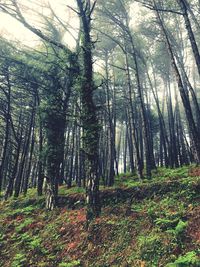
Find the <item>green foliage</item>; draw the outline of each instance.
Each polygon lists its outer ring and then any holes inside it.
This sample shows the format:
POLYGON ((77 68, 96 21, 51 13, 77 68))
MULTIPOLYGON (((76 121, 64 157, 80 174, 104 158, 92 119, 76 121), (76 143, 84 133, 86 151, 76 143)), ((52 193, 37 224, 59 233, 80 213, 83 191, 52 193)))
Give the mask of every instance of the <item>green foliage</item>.
POLYGON ((174 242, 173 238, 169 235, 165 235, 158 230, 157 231, 156 229, 151 232, 147 234, 147 233, 139 237, 137 247, 138 245, 138 251, 137 253, 139 258, 152 264, 150 265, 152 266, 157 266, 160 258, 171 251, 174 246, 174 242))
POLYGON ((199 267, 200 265, 200 259, 195 251, 190 251, 183 255, 179 256, 177 260, 173 263, 168 263, 166 267, 199 267))
POLYGON ((2 243, 5 238, 6 237, 5 234, 4 234, 0 232, 0 243, 1 245, 1 241, 2 243))
POLYGON ((163 218, 158 218, 155 220, 155 224, 159 226, 161 229, 166 230, 176 226, 178 222, 178 219, 177 218, 172 220, 171 219, 163 218))
POLYGON ((172 229, 168 230, 168 232, 174 234, 177 239, 178 239, 178 240, 180 244, 183 240, 184 236, 188 223, 183 221, 180 219, 178 223, 175 228, 176 229, 172 229))
POLYGON ((120 175, 115 177, 115 182, 114 187, 122 186, 131 187, 139 185, 142 182, 139 182, 137 175, 130 173, 121 173, 120 175))
POLYGON ((34 210, 36 209, 30 206, 29 207, 21 208, 16 209, 11 212, 10 215, 13 216, 22 215, 22 214, 26 215, 30 215, 31 214, 33 210, 34 210))
MULTIPOLYGON (((1 261, 0 265, 4 266, 5 262, 9 261, 9 266, 30 266, 32 265, 44 267, 49 266, 78 266, 85 265, 93 267, 108 266, 123 266, 125 261, 131 266, 138 266, 138 262, 144 261, 147 267, 165 266, 170 263, 177 267, 199 266, 198 257, 198 243, 188 234, 191 230, 187 225, 186 217, 195 224, 194 219, 191 214, 192 210, 198 208, 199 203, 196 197, 200 179, 195 177, 179 179, 178 181, 159 181, 159 177, 155 177, 152 182, 145 183, 137 181, 135 177, 128 174, 128 178, 124 175, 117 180, 123 180, 122 185, 120 189, 122 193, 124 189, 124 180, 139 184, 133 186, 133 193, 136 187, 142 195, 142 199, 134 199, 130 208, 129 198, 123 204, 113 197, 109 198, 102 210, 102 216, 94 221, 89 232, 90 237, 88 242, 88 232, 85 231, 82 219, 85 210, 71 210, 65 207, 55 209, 50 213, 43 209, 38 210, 39 206, 38 201, 43 201, 43 199, 34 199, 35 190, 28 192, 26 197, 20 196, 19 200, 12 199, 0 204, 3 217, 0 215, 0 224, 3 223, 3 227, 0 230, 0 253, 5 257, 1 261), (26 259, 19 255, 13 260, 11 256, 9 260, 6 257, 8 252, 14 255, 19 253, 24 254, 24 248, 26 248, 26 259), (187 198, 187 193, 191 193, 191 197, 187 198), (194 253, 188 253, 189 250, 194 253), (31 197, 29 200, 29 192, 31 197)), ((77 194, 75 198, 82 197, 82 189, 74 187, 68 190, 66 186, 60 187, 60 192, 67 195, 73 199, 73 194, 77 194)), ((104 188, 106 194, 106 189, 111 195, 115 192, 115 187, 110 189, 104 188)))
POLYGON ((80 261, 79 260, 75 260, 67 263, 63 262, 59 263, 59 265, 57 266, 62 267, 76 267, 80 266, 80 261))
POLYGON ((189 167, 187 166, 182 166, 182 167, 174 169, 166 168, 158 168, 158 170, 156 176, 160 179, 164 179, 168 178, 172 179, 183 178, 187 178, 188 176, 188 171, 189 167))
POLYGON ((188 223, 181 220, 180 219, 175 229, 175 232, 177 236, 180 236, 184 234, 187 227, 188 223))
POLYGON ((11 267, 21 267, 25 266, 26 259, 26 255, 21 253, 17 253, 14 257, 12 262, 11 267))
POLYGON ((33 251, 33 250, 37 253, 39 253, 46 254, 47 252, 45 248, 43 246, 42 238, 36 235, 32 235, 27 232, 24 233, 16 234, 11 238, 15 241, 17 241, 17 244, 20 246, 25 246, 30 249, 29 250, 33 251))
POLYGON ((29 218, 27 218, 22 222, 24 223, 19 224, 15 229, 17 233, 21 232, 22 230, 33 222, 33 219, 29 218))
POLYGON ((29 245, 31 247, 29 248, 36 249, 40 248, 42 241, 42 239, 38 237, 35 238, 31 241, 29 245))
POLYGON ((41 237, 37 236, 33 236, 32 239, 33 240, 28 243, 28 246, 30 249, 35 251, 35 253, 47 254, 49 252, 43 247, 42 243, 43 244, 42 240, 43 241, 41 237))
POLYGON ((31 234, 25 233, 21 234, 16 238, 20 241, 20 244, 27 245, 28 242, 29 244, 32 240, 32 237, 29 235, 31 234))
POLYGON ((11 199, 6 202, 9 207, 13 209, 17 209, 21 210, 21 211, 26 213, 34 211, 34 209, 39 208, 43 208, 44 206, 44 196, 38 197, 37 194, 35 187, 34 189, 29 189, 27 195, 25 196, 22 195, 20 196, 16 199, 11 199))
POLYGON ((74 186, 68 189, 67 186, 63 186, 59 188, 59 194, 64 195, 74 194, 81 193, 85 193, 85 189, 82 187, 80 187, 74 186))

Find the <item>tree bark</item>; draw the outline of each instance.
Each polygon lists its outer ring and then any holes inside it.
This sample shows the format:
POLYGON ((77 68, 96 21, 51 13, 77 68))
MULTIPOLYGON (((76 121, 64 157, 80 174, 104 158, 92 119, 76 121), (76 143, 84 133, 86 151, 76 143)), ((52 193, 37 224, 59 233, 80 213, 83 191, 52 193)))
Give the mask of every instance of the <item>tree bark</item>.
POLYGON ((97 114, 97 110, 93 98, 94 88, 95 90, 93 79, 93 71, 92 48, 92 42, 90 34, 91 28, 91 14, 95 5, 91 6, 90 1, 77 0, 77 4, 79 9, 79 13, 83 30, 82 43, 83 69, 82 75, 83 73, 81 88, 81 96, 83 113, 82 118, 83 126, 84 130, 83 135, 83 148, 86 158, 86 172, 87 184, 86 191, 87 213, 86 215, 88 224, 89 224, 91 220, 100 215, 101 208, 100 204, 99 189, 99 173, 98 169, 99 163, 98 155, 99 135, 99 131, 100 127, 98 121, 97 114))

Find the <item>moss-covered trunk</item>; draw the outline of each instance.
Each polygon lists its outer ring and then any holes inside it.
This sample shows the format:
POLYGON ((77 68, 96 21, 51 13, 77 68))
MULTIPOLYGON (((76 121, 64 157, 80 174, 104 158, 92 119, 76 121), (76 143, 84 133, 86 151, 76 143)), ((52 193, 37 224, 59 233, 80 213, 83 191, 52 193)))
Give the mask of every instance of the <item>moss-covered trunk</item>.
POLYGON ((46 145, 46 179, 47 183, 46 194, 46 209, 52 210, 57 204, 57 200, 59 177, 60 166, 63 157, 64 137, 66 121, 66 117, 65 110, 63 110, 63 104, 62 91, 59 86, 56 87, 57 83, 57 79, 52 78, 52 84, 51 88, 49 88, 48 92, 47 105, 45 111, 45 128, 47 144, 46 145))
POLYGON ((93 97, 94 88, 93 77, 92 43, 90 34, 91 28, 91 15, 94 5, 92 8, 90 5, 90 1, 77 0, 82 27, 83 32, 82 37, 82 55, 83 61, 82 76, 81 91, 82 109, 83 107, 82 119, 84 131, 83 142, 83 148, 85 153, 86 159, 86 164, 87 186, 86 190, 87 210, 87 221, 89 222, 94 218, 99 216, 100 212, 99 185, 98 162, 98 156, 99 134, 99 127, 96 109, 93 97))

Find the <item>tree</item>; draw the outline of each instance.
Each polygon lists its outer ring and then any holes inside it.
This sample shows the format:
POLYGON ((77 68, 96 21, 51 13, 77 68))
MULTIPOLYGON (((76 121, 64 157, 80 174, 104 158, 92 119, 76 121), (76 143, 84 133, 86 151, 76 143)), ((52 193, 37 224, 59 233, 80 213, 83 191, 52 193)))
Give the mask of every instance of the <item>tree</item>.
POLYGON ((81 42, 82 48, 82 66, 81 89, 82 114, 83 132, 83 149, 85 154, 86 160, 86 171, 87 185, 86 189, 87 211, 87 220, 90 221, 94 218, 99 216, 100 212, 99 183, 98 156, 99 134, 99 125, 97 115, 97 110, 94 103, 93 96, 95 88, 93 77, 93 71, 92 48, 93 44, 91 38, 91 16, 95 8, 96 0, 92 5, 90 0, 85 1, 81 0, 77 0, 77 4, 79 11, 79 15, 81 20, 82 34, 81 42))

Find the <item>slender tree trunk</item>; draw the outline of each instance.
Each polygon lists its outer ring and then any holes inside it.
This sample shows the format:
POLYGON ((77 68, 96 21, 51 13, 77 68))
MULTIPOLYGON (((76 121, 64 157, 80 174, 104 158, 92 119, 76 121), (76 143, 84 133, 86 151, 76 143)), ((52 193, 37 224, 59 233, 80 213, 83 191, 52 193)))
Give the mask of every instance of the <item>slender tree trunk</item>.
MULTIPOLYGON (((132 126, 132 134, 135 148, 137 165, 137 169, 139 177, 139 178, 143 178, 143 168, 142 164, 141 155, 139 150, 139 146, 137 138, 137 130, 138 132, 136 125, 134 117, 134 110, 133 103, 132 90, 130 74, 128 59, 128 55, 127 53, 125 54, 126 66, 127 81, 128 89, 128 97, 130 109, 130 113, 132 126)), ((130 158, 131 160, 132 162, 132 158, 130 158)), ((131 153, 130 149, 129 152, 131 153)), ((132 155, 129 156, 132 157, 132 155)))
POLYGON ((165 37, 166 42, 169 54, 171 58, 172 65, 177 82, 179 90, 183 104, 185 111, 188 124, 189 128, 190 135, 192 140, 194 155, 195 153, 196 160, 199 164, 200 160, 200 136, 194 121, 193 115, 188 95, 188 93, 185 89, 176 63, 172 48, 167 33, 160 15, 158 11, 156 11, 158 20, 161 28, 165 37))
POLYGON ((15 188, 14 197, 18 197, 21 189, 22 180, 23 176, 23 174, 25 167, 26 158, 28 154, 30 143, 30 141, 32 130, 34 118, 34 113, 32 110, 31 114, 30 123, 28 128, 26 132, 27 139, 24 142, 22 154, 19 170, 19 171, 16 178, 15 183, 15 188))
POLYGON ((8 91, 7 93, 4 89, 4 93, 6 97, 7 101, 7 106, 6 119, 5 117, 6 122, 5 131, 5 135, 3 145, 1 162, 0 167, 0 195, 2 190, 2 185, 4 177, 4 167, 6 159, 7 151, 9 143, 10 127, 10 123, 11 113, 10 115, 11 109, 11 87, 9 75, 9 71, 7 67, 6 69, 7 73, 6 75, 7 87, 8 91))
POLYGON ((32 163, 32 159, 34 147, 35 141, 34 143, 35 135, 35 113, 36 103, 36 99, 34 96, 34 101, 33 106, 34 104, 32 111, 31 119, 31 123, 32 127, 31 125, 32 139, 30 135, 30 138, 31 139, 30 146, 30 154, 29 158, 28 167, 27 171, 25 173, 23 189, 24 195, 28 194, 27 193, 29 180, 30 179, 29 175, 30 176, 31 165, 32 163))
POLYGON ((114 177, 115 173, 114 170, 115 152, 115 145, 114 141, 115 139, 114 134, 113 115, 111 108, 112 102, 111 104, 110 94, 109 81, 108 62, 108 53, 106 50, 105 57, 105 64, 106 82, 106 87, 107 105, 108 118, 109 130, 108 134, 109 146, 109 156, 108 163, 109 161, 108 168, 108 179, 107 184, 108 186, 112 186, 114 183, 114 177))
POLYGON ((183 13, 184 20, 185 22, 185 26, 187 31, 191 46, 194 55, 195 61, 198 69, 199 77, 200 75, 200 55, 197 43, 194 35, 190 21, 188 14, 188 11, 187 6, 185 0, 177 0, 180 6, 183 13))

